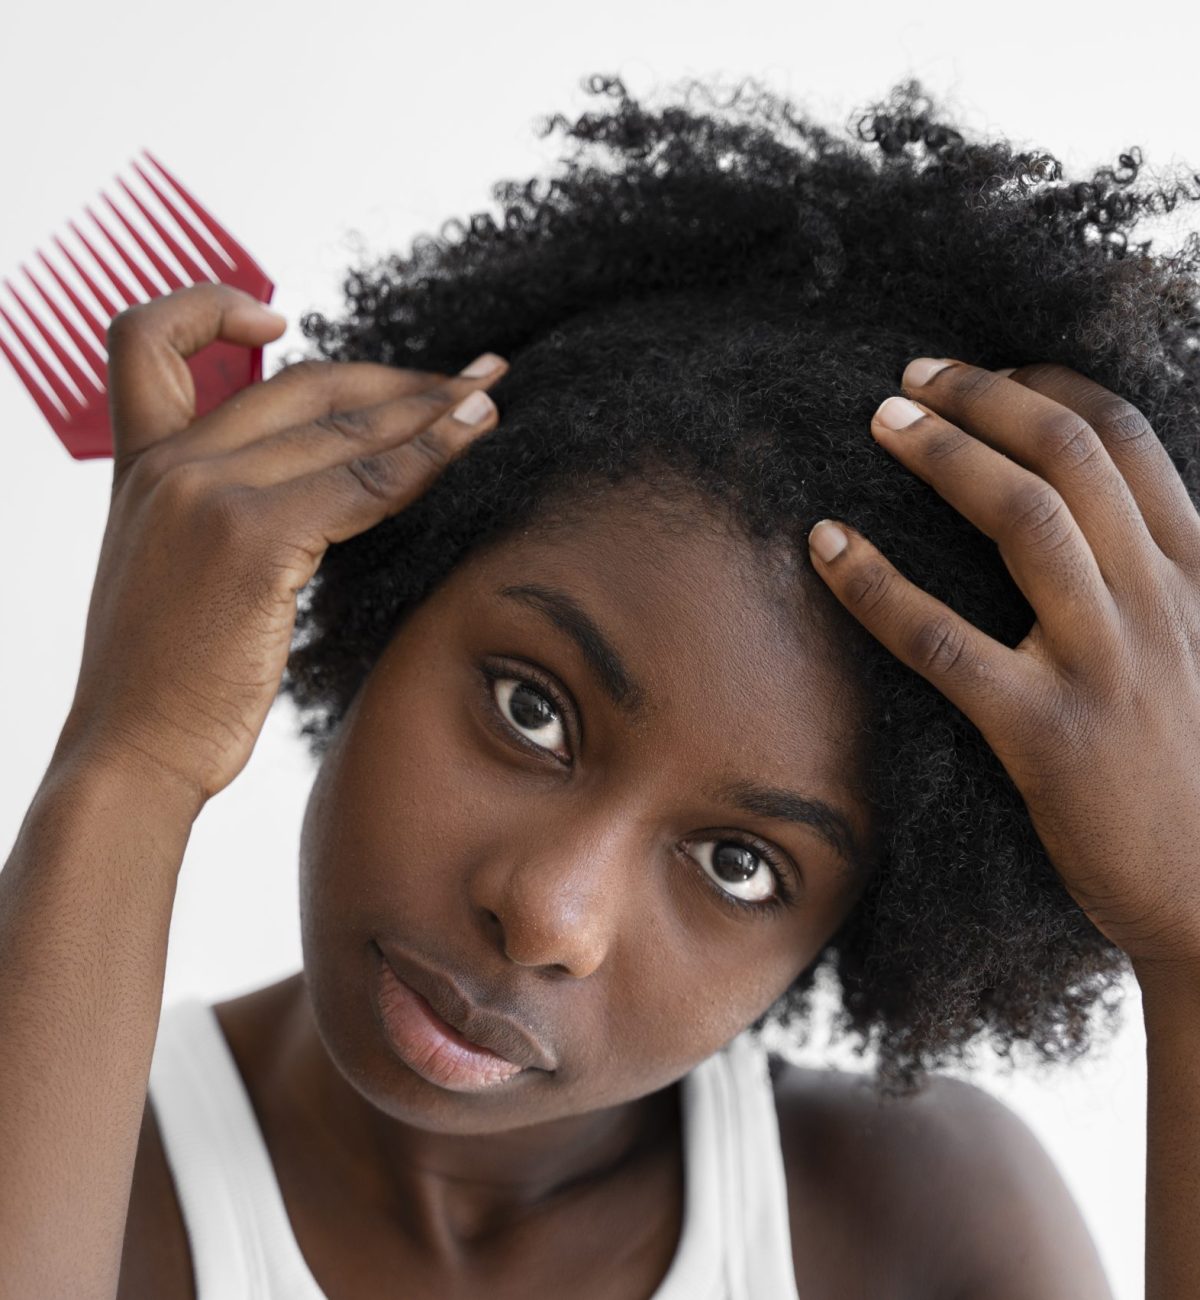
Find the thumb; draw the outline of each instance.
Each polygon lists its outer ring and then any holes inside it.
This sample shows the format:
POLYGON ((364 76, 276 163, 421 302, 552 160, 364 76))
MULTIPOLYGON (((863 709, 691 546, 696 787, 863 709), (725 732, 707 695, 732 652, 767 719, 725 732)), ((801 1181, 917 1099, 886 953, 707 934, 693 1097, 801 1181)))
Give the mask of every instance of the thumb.
POLYGON ((127 308, 114 318, 107 332, 109 407, 115 472, 119 472, 123 461, 190 425, 197 415, 194 380, 186 359, 217 339, 254 348, 281 336, 287 321, 244 292, 227 285, 207 282, 196 284, 127 308))

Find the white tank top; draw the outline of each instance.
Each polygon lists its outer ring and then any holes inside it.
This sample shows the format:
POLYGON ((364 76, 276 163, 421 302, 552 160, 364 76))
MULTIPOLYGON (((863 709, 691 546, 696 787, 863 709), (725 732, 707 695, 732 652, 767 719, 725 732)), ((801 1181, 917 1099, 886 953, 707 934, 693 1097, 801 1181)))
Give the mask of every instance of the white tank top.
MULTIPOLYGON (((296 1241, 271 1161, 241 1076, 211 1005, 190 998, 163 1010, 149 1080, 149 1091, 190 1243, 198 1300, 326 1300, 296 1241)), ((744 1033, 682 1077, 681 1097, 684 1146, 685 1201, 681 1236, 669 1270, 650 1300, 798 1300, 791 1249, 787 1192, 774 1099, 765 1050, 744 1033)))

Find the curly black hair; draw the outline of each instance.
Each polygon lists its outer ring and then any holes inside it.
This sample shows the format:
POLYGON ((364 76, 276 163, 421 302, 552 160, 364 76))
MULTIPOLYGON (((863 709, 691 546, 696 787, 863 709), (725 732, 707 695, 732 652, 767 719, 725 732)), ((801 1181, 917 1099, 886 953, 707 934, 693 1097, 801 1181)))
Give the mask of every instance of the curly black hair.
POLYGON ((869 437, 870 418, 915 355, 953 356, 990 369, 1048 360, 1071 367, 1131 401, 1148 417, 1196 500, 1198 235, 1190 234, 1173 256, 1127 240, 1140 220, 1200 196, 1182 183, 1135 188, 1143 157, 1135 146, 1087 180, 1068 181, 1054 155, 964 137, 914 79, 900 82, 836 137, 751 78, 723 99, 715 85, 690 79, 665 107, 636 101, 617 76, 591 76, 583 87, 614 102, 607 110, 545 119, 540 135, 561 129, 576 145, 554 178, 497 182, 500 218, 481 212, 346 275, 344 319, 309 312, 301 326, 320 360, 371 361, 452 374, 484 349, 504 354, 512 368, 491 390, 501 420, 405 511, 330 549, 300 598, 296 632, 280 691, 293 699, 312 756, 321 758, 357 690, 402 620, 467 554, 559 506, 586 504, 607 482, 684 483, 729 513, 748 537, 793 545, 846 663, 865 688, 866 793, 880 832, 867 886, 842 928, 752 1031, 772 1023, 805 1036, 817 974, 828 971, 841 991, 835 1026, 859 1054, 877 1049, 876 1089, 902 1095, 986 1035, 1003 1059, 1025 1043, 1035 1065, 1074 1060, 1118 1020, 1129 960, 1093 927, 1057 877, 1015 787, 976 728, 946 698, 865 632, 812 571, 806 532, 822 516, 847 520, 917 584, 1009 648, 1023 640, 1035 618, 993 543, 869 437))

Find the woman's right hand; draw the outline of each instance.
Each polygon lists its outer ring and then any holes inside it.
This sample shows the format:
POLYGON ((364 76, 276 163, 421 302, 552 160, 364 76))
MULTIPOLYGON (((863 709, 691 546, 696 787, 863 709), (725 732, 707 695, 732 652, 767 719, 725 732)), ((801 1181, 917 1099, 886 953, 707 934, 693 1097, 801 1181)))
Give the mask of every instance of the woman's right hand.
POLYGON ((280 334, 280 320, 232 287, 206 282, 121 311, 108 330, 110 408, 114 441, 114 485, 88 615, 78 684, 56 756, 69 753, 121 765, 138 777, 178 788, 195 812, 234 779, 247 762, 282 680, 295 622, 297 593, 312 576, 329 544, 361 533, 420 497, 457 453, 497 423, 496 407, 480 392, 486 408, 469 424, 451 414, 465 398, 499 379, 508 367, 501 359, 485 377, 455 377, 370 363, 302 362, 238 393, 198 420, 188 356, 217 339, 257 347, 280 334))

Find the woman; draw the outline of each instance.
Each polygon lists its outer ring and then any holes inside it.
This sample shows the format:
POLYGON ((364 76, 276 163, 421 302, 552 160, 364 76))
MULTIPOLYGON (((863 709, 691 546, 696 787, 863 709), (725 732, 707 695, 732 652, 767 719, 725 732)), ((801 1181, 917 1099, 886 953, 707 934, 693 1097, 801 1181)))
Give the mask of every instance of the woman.
POLYGON ((1195 645, 1200 644, 1194 242, 1173 260, 1126 248, 1125 232, 1176 197, 1134 188, 1136 156, 1082 184, 1061 184, 1055 158, 962 139, 909 82, 861 121, 852 147, 769 95, 648 110, 614 80, 593 81, 616 105, 559 126, 620 156, 620 167, 571 163, 548 187, 499 185, 506 212, 349 277, 345 320, 305 319, 318 353, 196 420, 184 358, 215 338, 257 347, 282 327, 231 289, 202 285, 121 314, 110 334, 115 481, 73 708, 0 884, 1 1261, 13 1295, 580 1297, 1109 1297, 1095 1248, 1060 1177, 1023 1123, 977 1088, 930 1074, 980 1038, 1062 1062, 1082 1054, 1131 970, 1142 984, 1150 1047, 1148 1295, 1180 1296, 1199 1278, 1193 989, 1200 987, 1195 645), (241 998, 160 1009, 167 930, 190 824, 244 765, 281 684, 320 760, 300 846, 304 970, 241 998), (770 1060, 757 1035, 771 1021, 801 1032, 818 972, 837 980, 843 1033, 879 1052, 874 1081, 770 1060))

